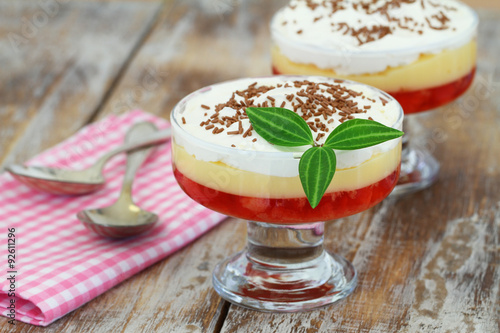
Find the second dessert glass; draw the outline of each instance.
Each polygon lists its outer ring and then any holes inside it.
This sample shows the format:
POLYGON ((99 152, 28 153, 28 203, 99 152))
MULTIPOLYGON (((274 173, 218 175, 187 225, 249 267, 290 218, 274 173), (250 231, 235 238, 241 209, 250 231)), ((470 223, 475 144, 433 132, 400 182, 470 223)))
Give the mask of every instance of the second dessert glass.
POLYGON ((456 0, 445 0, 437 2, 427 0, 402 2, 379 0, 364 3, 346 0, 333 2, 295 0, 275 14, 271 22, 273 74, 321 75, 357 81, 376 87, 388 93, 399 101, 406 115, 413 115, 405 118, 401 175, 393 195, 409 193, 428 187, 437 179, 440 165, 425 147, 412 145, 409 140, 414 114, 434 109, 452 102, 465 92, 471 84, 476 70, 476 39, 478 20, 476 12, 456 0))
MULTIPOLYGON (((174 174, 180 186, 194 200, 209 208, 227 215, 247 220, 248 245, 245 249, 218 264, 213 273, 213 283, 216 290, 226 300, 242 306, 265 311, 292 312, 307 310, 332 303, 349 295, 357 284, 357 274, 351 263, 341 256, 326 252, 323 243, 325 221, 340 218, 361 212, 380 202, 393 190, 398 178, 401 156, 401 139, 395 139, 375 146, 354 151, 336 151, 338 163, 335 176, 318 206, 312 209, 304 193, 297 171, 301 152, 293 151, 270 152, 227 147, 204 140, 186 129, 188 105, 195 100, 208 103, 214 100, 214 91, 221 87, 241 87, 241 83, 256 81, 251 87, 269 84, 276 81, 291 82, 304 79, 300 77, 279 76, 270 78, 244 79, 218 84, 198 90, 184 98, 174 109, 171 116, 173 135, 173 156, 174 174), (341 164, 351 165, 342 169, 341 164)), ((379 97, 393 106, 394 122, 389 126, 401 130, 404 114, 398 103, 390 96, 373 88, 364 86, 376 92, 374 99, 379 97)), ((206 124, 202 122, 193 124, 193 132, 206 124)), ((320 78, 327 83, 334 83, 334 79, 320 78)), ((244 95, 236 89, 236 94, 244 95)), ((210 108, 201 103, 202 108, 210 108)))

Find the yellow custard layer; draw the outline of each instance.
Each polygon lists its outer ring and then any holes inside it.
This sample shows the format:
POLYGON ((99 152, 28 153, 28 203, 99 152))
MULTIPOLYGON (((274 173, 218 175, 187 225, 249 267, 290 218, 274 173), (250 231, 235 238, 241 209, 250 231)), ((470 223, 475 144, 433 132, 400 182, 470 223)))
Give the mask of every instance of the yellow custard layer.
MULTIPOLYGON (((210 162, 199 160, 189 153, 182 147, 173 142, 173 161, 175 166, 183 175, 200 184, 216 190, 237 195, 266 198, 293 198, 305 196, 299 177, 279 177, 237 169, 221 162, 210 162)), ((326 193, 359 189, 379 181, 391 174, 399 165, 401 158, 401 142, 388 151, 376 154, 366 161, 357 166, 345 169, 337 169, 333 179, 326 193)))
POLYGON ((457 80, 470 73, 472 69, 476 66, 477 50, 477 44, 475 38, 468 43, 456 49, 445 50, 437 54, 423 54, 414 62, 408 65, 391 68, 379 73, 359 75, 339 75, 335 71, 326 69, 321 69, 312 64, 304 64, 294 63, 281 53, 277 46, 272 47, 272 62, 275 69, 281 74, 319 75, 324 76, 351 80, 367 84, 388 92, 409 91, 424 89, 443 85, 457 80))

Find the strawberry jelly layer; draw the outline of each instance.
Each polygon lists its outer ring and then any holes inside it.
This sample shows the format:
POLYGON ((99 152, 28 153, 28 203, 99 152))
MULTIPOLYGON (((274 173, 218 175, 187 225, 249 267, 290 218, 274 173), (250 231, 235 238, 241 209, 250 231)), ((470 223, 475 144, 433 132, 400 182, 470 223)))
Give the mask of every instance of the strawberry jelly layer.
MULTIPOLYGON (((387 92, 399 102, 403 108, 405 114, 409 114, 431 110, 449 103, 456 99, 468 89, 472 82, 475 74, 476 68, 473 68, 470 73, 450 83, 426 89, 392 92, 387 92)), ((282 74, 273 66, 273 74, 277 75, 282 74)))
POLYGON ((184 176, 179 170, 174 167, 174 174, 181 188, 193 199, 206 207, 227 215, 248 220, 281 224, 295 224, 330 220, 344 217, 361 212, 373 206, 383 200, 392 190, 396 184, 400 169, 399 167, 387 177, 373 184, 355 190, 334 192, 325 194, 317 208, 312 209, 306 197, 294 198, 262 198, 236 195, 216 190, 199 184, 184 176))
POLYGON ((456 99, 468 89, 472 82, 475 74, 476 68, 473 68, 471 72, 463 77, 457 80, 447 84, 427 89, 411 91, 387 92, 392 96, 402 105, 405 114, 409 114, 424 111, 431 110, 449 103, 456 99))

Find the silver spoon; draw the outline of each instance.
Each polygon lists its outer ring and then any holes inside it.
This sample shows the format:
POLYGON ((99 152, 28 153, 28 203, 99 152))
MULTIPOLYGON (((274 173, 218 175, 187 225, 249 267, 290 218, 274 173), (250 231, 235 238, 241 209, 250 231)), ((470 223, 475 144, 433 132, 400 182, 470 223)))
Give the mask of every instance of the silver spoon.
MULTIPOLYGON (((158 220, 158 216, 151 212, 142 209, 133 202, 132 195, 132 184, 136 172, 154 148, 141 149, 127 153, 127 159, 126 170, 120 195, 117 201, 110 206, 103 208, 82 210, 77 215, 78 219, 89 229, 102 236, 117 238, 129 237, 143 233, 152 228, 158 220)), ((146 135, 157 128, 151 123, 142 123, 134 126, 127 135, 126 140, 133 140, 146 135)))
POLYGON ((150 145, 156 145, 167 141, 171 135, 171 128, 154 132, 150 132, 140 137, 135 137, 135 140, 121 146, 105 154, 93 165, 87 169, 79 170, 71 170, 47 167, 37 166, 9 165, 5 168, 14 178, 32 188, 42 192, 50 193, 60 195, 79 195, 93 192, 103 187, 105 183, 105 179, 103 175, 103 168, 107 161, 114 155, 150 145))

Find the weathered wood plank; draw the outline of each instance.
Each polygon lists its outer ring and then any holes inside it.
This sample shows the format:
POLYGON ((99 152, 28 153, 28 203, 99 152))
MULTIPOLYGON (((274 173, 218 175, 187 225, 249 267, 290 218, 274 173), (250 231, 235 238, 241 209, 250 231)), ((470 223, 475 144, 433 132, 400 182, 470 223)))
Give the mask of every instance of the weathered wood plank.
POLYGON ((426 114, 421 117, 422 126, 430 135, 413 138, 415 143, 429 146, 440 159, 442 166, 439 182, 429 189, 398 200, 387 200, 375 209, 374 215, 367 213, 332 223, 328 227, 327 247, 351 259, 359 273, 359 286, 349 298, 335 305, 311 312, 298 314, 272 314, 255 312, 231 306, 222 332, 391 332, 499 332, 499 285, 500 273, 498 269, 500 237, 500 170, 498 166, 500 147, 492 143, 499 141, 500 110, 499 103, 500 74, 496 57, 500 50, 500 44, 491 42, 500 38, 499 12, 491 13, 481 12, 482 23, 479 41, 480 55, 477 80, 467 94, 455 103, 439 111, 426 114), (352 249, 348 249, 343 243, 352 244, 352 249))
POLYGON ((106 105, 99 118, 111 113, 122 113, 134 108, 141 108, 149 112, 168 118, 171 110, 180 99, 189 93, 204 86, 221 81, 248 76, 270 75, 269 36, 268 23, 273 12, 287 1, 280 0, 271 3, 262 1, 205 0, 188 2, 178 1, 171 7, 167 7, 162 20, 155 32, 142 48, 138 57, 134 60, 127 73, 127 77, 122 80, 116 91, 106 105))
MULTIPOLYGON (((123 4, 104 4, 60 1, 27 2, 0 0, 0 7, 0 131, 0 166, 15 161, 21 162, 68 137, 88 122, 93 115, 135 49, 147 35, 161 5, 129 3, 123 4)), ((1 332, 34 331, 43 329, 20 323, 12 327, 3 316, 0 321, 1 332)), ((72 331, 66 322, 67 327, 63 331, 72 331)), ((55 325, 53 332, 61 331, 55 325)))
POLYGON ((104 4, 64 1, 24 2, 1 0, 0 5, 0 51, 1 82, 0 87, 0 123, 10 126, 0 126, 0 145, 3 149, 0 155, 0 163, 20 162, 53 145, 72 134, 89 120, 100 104, 104 96, 136 47, 146 35, 159 8, 159 4, 116 3, 104 4))

